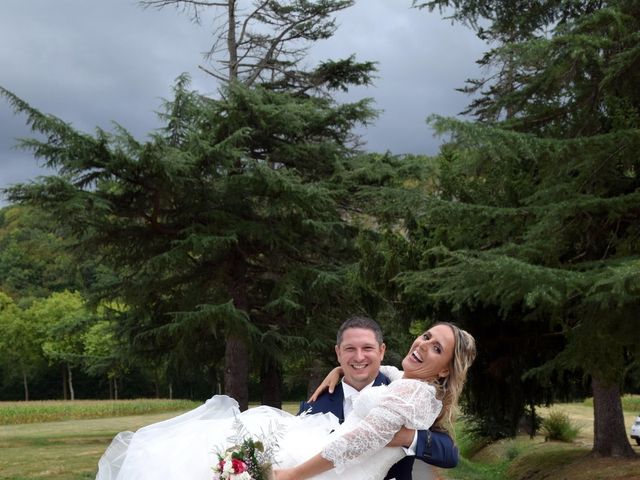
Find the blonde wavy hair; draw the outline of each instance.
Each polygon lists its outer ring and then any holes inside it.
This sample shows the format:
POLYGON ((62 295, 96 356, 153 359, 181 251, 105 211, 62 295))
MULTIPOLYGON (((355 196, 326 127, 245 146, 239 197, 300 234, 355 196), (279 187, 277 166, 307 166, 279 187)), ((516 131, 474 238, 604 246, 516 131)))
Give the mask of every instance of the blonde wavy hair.
POLYGON ((445 325, 452 329, 455 339, 455 345, 454 352, 449 369, 449 375, 437 381, 435 385, 437 390, 437 396, 442 402, 442 409, 439 415, 436 419, 432 428, 442 431, 453 432, 453 421, 458 405, 458 401, 466 380, 468 370, 476 356, 476 345, 474 337, 464 330, 454 324, 447 322, 438 322, 432 326, 445 325))

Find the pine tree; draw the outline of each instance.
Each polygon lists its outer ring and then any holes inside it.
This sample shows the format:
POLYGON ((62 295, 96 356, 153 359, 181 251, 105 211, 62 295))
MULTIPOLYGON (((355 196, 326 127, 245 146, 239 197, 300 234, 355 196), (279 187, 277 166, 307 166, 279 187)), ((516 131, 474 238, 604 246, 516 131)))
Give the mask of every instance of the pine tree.
POLYGON ((221 359, 215 353, 225 350, 225 390, 246 408, 250 354, 262 344, 277 344, 281 352, 288 342, 307 343, 300 335, 306 321, 324 321, 345 294, 341 272, 351 255, 352 228, 342 220, 336 197, 324 180, 333 173, 348 152, 351 126, 370 117, 368 102, 338 106, 330 98, 306 98, 259 88, 249 89, 237 84, 226 89, 221 100, 213 100, 188 90, 188 76, 181 76, 176 84, 174 99, 166 104, 166 129, 153 134, 148 142, 138 142, 119 126, 114 134, 99 130, 93 135, 79 132, 61 120, 42 114, 6 90, 1 91, 17 111, 27 114, 32 129, 45 135, 45 141, 26 140, 21 143, 59 173, 32 184, 14 186, 7 191, 9 200, 35 204, 66 223, 78 242, 78 251, 107 267, 94 282, 94 301, 114 300, 130 307, 120 313, 120 325, 140 349, 153 356, 171 350, 195 364, 213 365, 221 359))
MULTIPOLYGON (((16 109, 27 113, 34 130, 47 133, 49 142, 28 141, 23 144, 61 173, 37 186, 19 186, 9 193, 13 200, 37 203, 57 212, 60 218, 76 218, 73 224, 83 252, 100 252, 100 261, 109 267, 99 271, 95 283, 96 299, 116 298, 133 307, 119 314, 122 333, 134 339, 139 351, 176 373, 179 365, 207 365, 214 382, 220 382, 219 353, 224 350, 224 390, 247 407, 249 361, 261 362, 262 382, 279 387, 281 364, 290 348, 322 344, 328 337, 323 321, 333 325, 353 299, 344 280, 346 259, 354 255, 348 239, 354 235, 340 213, 339 192, 326 181, 352 152, 352 126, 374 116, 367 101, 339 106, 331 100, 331 91, 369 83, 374 63, 357 63, 354 58, 323 62, 311 70, 301 67, 311 43, 331 36, 336 30, 333 14, 353 4, 351 0, 240 2, 195 2, 188 0, 140 1, 144 7, 181 7, 198 23, 211 11, 216 19, 215 41, 206 57, 212 66, 200 67, 222 83, 218 98, 205 98, 187 88, 188 78, 181 75, 176 84, 174 99, 166 104, 164 131, 141 144, 120 127, 114 135, 99 130, 94 137, 77 132, 63 122, 41 114, 5 90, 16 109)), ((279 406, 279 389, 273 389, 268 403, 279 406)))
MULTIPOLYGON (((594 397, 594 455, 632 456, 623 421, 620 396, 629 369, 638 366, 639 331, 634 324, 638 314, 639 277, 640 191, 638 150, 640 139, 640 98, 636 86, 640 76, 637 59, 640 12, 637 2, 542 2, 547 14, 527 9, 509 24, 498 7, 490 27, 492 38, 507 39, 484 58, 497 66, 499 75, 476 85, 479 96, 470 108, 481 122, 472 124, 437 118, 431 120, 440 133, 452 134, 452 140, 441 152, 441 191, 438 198, 425 200, 413 233, 424 248, 420 267, 400 277, 407 299, 428 309, 443 309, 467 320, 480 333, 489 313, 522 339, 534 324, 539 335, 531 340, 536 347, 543 338, 561 334, 564 341, 551 349, 540 348, 540 359, 530 358, 522 371, 550 381, 551 371, 584 374, 590 378, 594 397), (552 20, 556 22, 544 36, 539 31, 552 20), (558 353, 550 360, 544 352, 558 353), (419 293, 430 292, 425 301, 419 293)), ((500 4, 506 8, 507 2, 451 2, 464 17, 463 8, 500 4)), ((483 365, 482 353, 479 359, 487 374, 494 365, 483 365)), ((474 15, 484 16, 483 10, 474 10, 474 15)))

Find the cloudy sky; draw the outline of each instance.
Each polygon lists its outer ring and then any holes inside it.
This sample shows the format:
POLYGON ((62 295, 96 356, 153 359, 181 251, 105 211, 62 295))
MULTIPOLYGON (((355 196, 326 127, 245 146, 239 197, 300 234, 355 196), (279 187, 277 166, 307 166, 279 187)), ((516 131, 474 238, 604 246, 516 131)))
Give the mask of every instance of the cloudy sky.
MULTIPOLYGON (((173 8, 158 10, 140 8, 136 0, 1 0, 0 5, 0 84, 43 112, 55 115, 85 131, 92 132, 97 125, 110 131, 113 120, 141 139, 160 125, 156 115, 163 98, 169 98, 172 82, 182 71, 191 73, 193 89, 215 96, 217 85, 212 77, 200 71, 197 65, 206 65, 201 55, 211 45, 213 28, 208 20, 199 26, 192 22, 187 14, 173 8)), ((467 28, 452 24, 438 13, 410 9, 411 0, 358 0, 355 6, 338 14, 339 29, 332 39, 316 44, 310 52, 309 63, 328 58, 343 58, 355 53, 359 60, 377 60, 379 72, 374 87, 350 90, 347 101, 371 96, 383 112, 375 124, 362 131, 367 150, 400 153, 437 153, 439 140, 434 137, 423 119, 430 114, 457 115, 470 99, 454 90, 467 78, 479 75, 475 62, 485 48, 467 28)), ((16 138, 30 135, 23 117, 14 115, 6 100, 0 98, 0 187, 27 181, 45 173, 29 153, 13 149, 16 138)))

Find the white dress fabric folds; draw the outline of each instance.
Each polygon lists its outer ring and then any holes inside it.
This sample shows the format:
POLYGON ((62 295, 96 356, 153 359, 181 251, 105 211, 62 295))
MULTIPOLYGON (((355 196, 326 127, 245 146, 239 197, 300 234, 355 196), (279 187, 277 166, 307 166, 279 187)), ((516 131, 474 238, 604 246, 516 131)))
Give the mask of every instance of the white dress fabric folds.
POLYGON ((240 412, 236 401, 224 395, 214 396, 201 406, 180 416, 142 428, 136 432, 122 432, 116 436, 100 460, 96 480, 210 480, 214 477, 212 469, 218 462, 217 454, 238 443, 241 438, 249 436, 269 444, 277 443, 275 462, 280 467, 294 466, 319 453, 337 467, 314 478, 318 480, 382 480, 391 466, 405 455, 403 448, 390 448, 385 446, 401 426, 418 429, 430 428, 441 408, 432 385, 414 380, 398 379, 403 373, 390 367, 384 367, 384 373, 394 380, 389 386, 371 387, 362 392, 355 402, 353 412, 341 426, 333 413, 295 416, 281 410, 263 406, 240 412))

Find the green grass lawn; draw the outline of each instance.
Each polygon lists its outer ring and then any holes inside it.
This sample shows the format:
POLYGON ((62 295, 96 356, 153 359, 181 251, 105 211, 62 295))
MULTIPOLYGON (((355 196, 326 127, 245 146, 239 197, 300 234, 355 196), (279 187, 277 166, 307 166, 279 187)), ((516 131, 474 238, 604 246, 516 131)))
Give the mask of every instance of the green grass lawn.
MULTIPOLYGON (((531 440, 526 434, 512 439, 507 439, 484 446, 467 460, 463 458, 457 468, 450 470, 437 470, 438 476, 446 480, 612 480, 640 480, 640 446, 632 445, 639 457, 634 460, 610 458, 599 459, 588 456, 593 444, 593 406, 589 401, 582 403, 560 404, 547 409, 541 409, 537 412, 545 418, 551 410, 565 412, 580 431, 574 443, 546 442, 541 434, 531 440)), ((627 434, 633 421, 640 411, 636 411, 638 397, 624 403, 631 409, 625 411, 625 427, 627 434)), ((465 438, 458 439, 464 443, 465 438)))
POLYGON ((125 430, 134 430, 141 427, 173 416, 180 412, 166 412, 168 413, 84 420, 73 420, 15 425, 0 426, 0 479, 5 480, 50 479, 66 480, 95 478, 98 460, 116 433, 125 430))
MULTIPOLYGON (((97 468, 97 462, 115 434, 120 431, 137 429, 143 426, 175 416, 182 411, 102 418, 69 420, 50 422, 4 425, 0 425, 0 480, 27 480, 46 479, 61 480, 94 479, 97 468)), ((591 405, 575 403, 552 407, 567 412, 574 422, 583 428, 574 444, 547 442, 540 436, 532 440, 524 436, 498 442, 486 446, 469 459, 462 459, 458 467, 451 470, 436 470, 440 478, 450 480, 549 480, 640 479, 640 460, 594 459, 587 456, 591 447, 592 437, 592 409, 591 405)), ((638 412, 627 412, 625 420, 628 427, 638 412)), ((297 403, 285 404, 285 409, 294 414, 297 410, 297 403)), ((0 414, 3 407, 8 405, 0 402, 0 414)), ((640 455, 640 447, 633 447, 640 455)))
MULTIPOLYGON (((115 435, 121 431, 129 430, 134 431, 142 427, 181 414, 185 410, 168 412, 103 418, 69 420, 50 422, 0 425, 0 480, 30 480, 43 479, 64 480, 95 479, 98 460, 115 435)), ((297 413, 298 403, 289 403, 284 406, 284 410, 297 413)), ((11 407, 8 402, 0 402, 0 418, 2 414, 2 409, 11 407)), ((82 410, 87 406, 79 403, 77 409, 82 410)))

